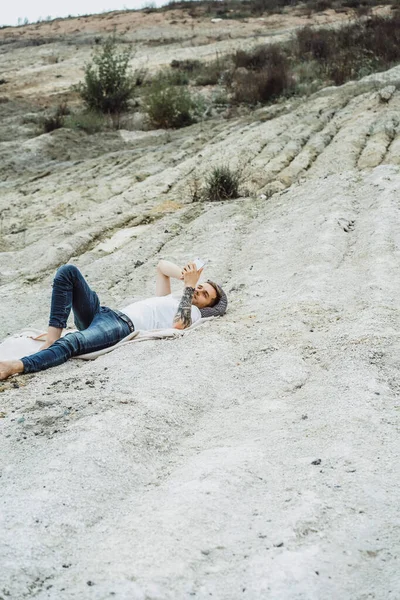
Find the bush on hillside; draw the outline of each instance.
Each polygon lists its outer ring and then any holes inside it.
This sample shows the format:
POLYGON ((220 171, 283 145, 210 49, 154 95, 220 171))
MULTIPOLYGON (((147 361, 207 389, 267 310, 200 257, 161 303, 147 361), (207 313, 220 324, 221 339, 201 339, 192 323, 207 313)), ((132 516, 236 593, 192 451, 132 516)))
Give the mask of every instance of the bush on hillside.
POLYGON ((217 201, 238 198, 239 196, 239 187, 241 180, 241 170, 233 171, 227 166, 220 166, 218 167, 214 167, 210 173, 206 177, 204 189, 202 194, 205 201, 217 201))
POLYGON ((199 67, 194 72, 195 78, 194 85, 201 86, 222 84, 230 84, 230 79, 231 61, 229 56, 218 56, 218 54, 216 59, 205 63, 201 63, 199 67))
POLYGON ((265 104, 281 96, 290 94, 294 88, 294 80, 288 62, 285 60, 269 63, 263 70, 254 72, 250 71, 236 76, 233 98, 237 103, 256 104, 258 103, 265 104))
POLYGON ((164 85, 178 86, 183 85, 189 85, 189 76, 187 72, 181 69, 175 69, 169 68, 171 69, 165 69, 159 72, 156 77, 160 81, 162 81, 164 85))
POLYGON ((326 29, 313 30, 307 27, 297 31, 295 42, 295 55, 297 60, 307 61, 312 60, 317 61, 320 66, 321 77, 329 80, 337 85, 341 85, 350 79, 355 79, 383 68, 388 68, 400 60, 400 15, 396 12, 391 18, 375 16, 363 21, 345 25, 336 30, 326 29))
POLYGON ((54 114, 49 115, 42 117, 37 121, 39 124, 41 133, 49 133, 64 126, 65 116, 71 113, 65 101, 58 105, 54 114))
POLYGON ((170 64, 172 69, 178 69, 187 73, 193 73, 201 68, 201 61, 194 59, 190 59, 178 60, 174 59, 170 64))
POLYGON ((145 98, 145 108, 151 124, 153 127, 162 128, 179 128, 187 126, 193 123, 195 119, 196 105, 187 89, 182 87, 177 87, 166 85, 162 81, 156 81, 151 85, 145 98))
POLYGON ((54 130, 64 127, 64 119, 62 115, 54 115, 44 116, 41 122, 41 126, 43 133, 49 133, 54 130))
POLYGON ((65 120, 64 126, 67 128, 72 129, 84 131, 89 134, 93 134, 103 130, 107 127, 106 117, 101 113, 93 111, 88 110, 82 112, 69 115, 65 120))
POLYGON ((129 101, 134 96, 135 79, 129 69, 130 50, 118 51, 116 38, 115 34, 103 42, 94 52, 92 62, 86 65, 84 81, 77 85, 77 89, 85 103, 90 110, 109 114, 119 114, 128 109, 129 101))

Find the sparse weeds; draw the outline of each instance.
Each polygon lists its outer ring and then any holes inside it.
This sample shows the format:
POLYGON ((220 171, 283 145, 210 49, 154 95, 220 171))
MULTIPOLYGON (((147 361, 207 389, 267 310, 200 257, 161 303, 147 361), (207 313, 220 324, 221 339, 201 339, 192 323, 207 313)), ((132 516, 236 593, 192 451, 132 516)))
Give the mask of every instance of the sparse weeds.
POLYGON ((189 76, 187 72, 181 69, 175 69, 171 68, 160 71, 157 75, 157 80, 164 85, 169 86, 177 86, 188 85, 190 80, 189 76))
POLYGON ((60 103, 53 114, 47 115, 36 120, 39 125, 40 133, 49 133, 54 130, 59 129, 63 127, 65 122, 65 116, 71 113, 66 102, 62 102, 64 103, 60 103))
POLYGON ((395 13, 391 18, 375 16, 368 19, 345 25, 336 30, 325 29, 313 30, 308 27, 302 29, 297 32, 295 43, 295 55, 298 61, 302 58, 308 61, 315 61, 319 66, 321 79, 327 83, 331 82, 338 86, 351 79, 356 79, 383 68, 388 68, 400 59, 400 15, 395 13))
POLYGON ((43 132, 44 133, 49 133, 52 131, 63 127, 64 123, 64 118, 60 115, 56 114, 54 115, 50 115, 42 118, 41 125, 43 132))
POLYGON ((71 114, 65 119, 65 126, 66 128, 84 131, 89 134, 93 134, 108 128, 108 123, 106 117, 102 114, 98 112, 88 110, 79 113, 71 114))
POLYGON ((189 193, 192 202, 198 202, 202 200, 202 190, 200 177, 198 175, 194 175, 190 180, 188 185, 189 193))
MULTIPOLYGON (((363 18, 335 29, 327 28, 314 29, 310 27, 300 28, 288 42, 258 46, 250 50, 239 49, 233 55, 217 56, 213 61, 202 63, 197 60, 173 60, 168 72, 158 74, 158 79, 163 80, 167 86, 172 85, 219 86, 223 91, 224 105, 248 105, 267 104, 289 96, 313 93, 326 85, 340 85, 351 79, 357 79, 378 70, 392 66, 400 60, 400 11, 394 11, 391 17, 372 16, 367 19, 363 18)), ((281 7, 287 4, 286 0, 260 0, 260 7, 281 7)), ((313 10, 323 10, 330 5, 330 0, 317 0, 313 10)), ((361 5, 357 0, 342 0, 354 8, 361 5)), ((217 4, 223 9, 227 3, 223 0, 217 4)), ((371 6, 373 0, 365 0, 365 6, 371 6)), ((204 114, 214 114, 210 109, 204 114)), ((207 6, 213 6, 211 1, 207 6)))
POLYGON ((259 46, 250 51, 238 50, 232 57, 235 68, 233 75, 233 98, 236 102, 247 104, 266 103, 295 93, 300 95, 314 92, 325 85, 341 85, 351 79, 357 79, 378 70, 392 66, 400 60, 400 15, 397 11, 390 17, 381 17, 375 16, 348 24, 334 30, 326 28, 314 29, 307 27, 298 30, 294 38, 284 44, 269 46, 259 46))
POLYGON ((135 70, 133 76, 135 86, 138 87, 142 86, 145 82, 147 78, 148 74, 148 70, 146 68, 142 67, 135 70))
POLYGON ((193 73, 197 71, 201 68, 202 64, 199 60, 189 59, 185 59, 183 60, 173 60, 170 65, 172 69, 178 69, 184 72, 189 74, 193 73))
POLYGON ((202 191, 202 198, 206 201, 218 201, 239 198, 239 185, 241 184, 242 174, 241 169, 231 170, 228 165, 215 166, 207 176, 206 176, 204 188, 202 191))

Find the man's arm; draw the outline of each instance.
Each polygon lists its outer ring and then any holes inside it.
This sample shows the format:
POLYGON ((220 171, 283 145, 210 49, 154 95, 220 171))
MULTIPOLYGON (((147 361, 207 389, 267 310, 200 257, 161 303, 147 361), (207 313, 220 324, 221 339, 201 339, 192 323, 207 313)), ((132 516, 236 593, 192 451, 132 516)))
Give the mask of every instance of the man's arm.
POLYGON ((164 260, 160 260, 157 266, 156 285, 156 296, 163 296, 167 295, 171 293, 170 277, 178 279, 183 279, 183 272, 181 268, 169 261, 164 260))
POLYGON ((196 265, 191 261, 183 270, 183 277, 185 285, 182 297, 176 314, 173 321, 173 328, 180 329, 184 329, 190 326, 192 322, 191 315, 192 301, 195 291, 195 287, 199 279, 203 269, 197 270, 196 265))
POLYGON ((192 299, 195 291, 195 287, 189 287, 185 286, 181 300, 176 314, 173 321, 173 328, 180 329, 184 329, 190 326, 192 322, 191 315, 192 299))

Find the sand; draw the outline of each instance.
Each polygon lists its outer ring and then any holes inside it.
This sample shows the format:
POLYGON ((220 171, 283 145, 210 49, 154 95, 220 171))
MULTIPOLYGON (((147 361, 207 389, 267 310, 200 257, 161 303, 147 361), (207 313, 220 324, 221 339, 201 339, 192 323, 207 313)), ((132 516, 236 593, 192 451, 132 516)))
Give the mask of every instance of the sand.
MULTIPOLYGON (((65 61, 33 71, 49 46, 11 49, 0 57, 10 100, 2 105, 1 136, 0 340, 24 327, 46 328, 53 276, 58 266, 69 261, 80 268, 105 305, 115 308, 155 293, 155 268, 160 257, 182 264, 198 255, 209 262, 203 276, 218 280, 229 296, 227 316, 207 323, 181 339, 132 344, 88 363, 75 360, 40 373, 18 376, 0 384, 0 465, 1 471, 0 598, 47 600, 185 600, 189 598, 303 600, 385 600, 400 596, 398 519, 399 307, 400 68, 232 119, 215 118, 178 131, 114 132, 93 135, 62 129, 33 138, 22 118, 33 104, 61 93, 83 67, 83 51, 73 59, 73 48, 65 46, 65 61), (191 202, 190 182, 221 162, 245 168, 240 199, 214 203, 191 202), (66 74, 62 88, 46 69, 66 74), (392 85, 387 101, 378 92, 392 85)), ((100 17, 86 22, 96 30, 100 17)), ((174 281, 173 291, 180 291, 182 282, 174 281)))

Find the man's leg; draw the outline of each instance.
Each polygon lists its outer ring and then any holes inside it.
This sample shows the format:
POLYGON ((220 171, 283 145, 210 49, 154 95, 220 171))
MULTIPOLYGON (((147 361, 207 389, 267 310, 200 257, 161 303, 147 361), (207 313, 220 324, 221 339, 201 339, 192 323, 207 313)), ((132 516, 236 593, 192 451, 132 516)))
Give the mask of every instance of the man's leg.
POLYGON ((18 360, 0 362, 0 380, 4 380, 13 374, 33 372, 61 364, 72 356, 98 350, 115 344, 129 333, 129 326, 107 307, 100 307, 99 299, 96 293, 92 291, 77 267, 73 265, 64 265, 58 269, 54 279, 49 324, 48 339, 40 351, 28 357, 18 360), (66 325, 72 307, 74 314, 74 322, 79 330, 87 330, 68 334, 60 339, 62 330, 66 325))
MULTIPOLYGON (((40 351, 34 354, 23 358, 15 363, 22 363, 23 370, 14 371, 15 373, 19 372, 28 373, 35 372, 59 365, 65 362, 73 356, 97 351, 108 347, 114 345, 130 333, 129 325, 110 309, 107 307, 101 307, 88 328, 81 331, 68 333, 63 337, 56 341, 48 348, 40 351)), ((7 363, 0 363, 0 370, 2 365, 7 363)))
POLYGON ((74 315, 74 320, 76 327, 80 330, 88 328, 92 321, 95 315, 100 310, 100 303, 98 295, 91 289, 80 271, 76 266, 67 264, 62 266, 57 270, 53 283, 53 289, 49 325, 56 327, 65 328, 72 307, 74 315))
POLYGON ((53 281, 53 288, 48 332, 46 342, 41 349, 47 348, 60 338, 63 328, 65 328, 72 307, 74 314, 74 320, 76 327, 80 330, 86 329, 92 321, 95 315, 100 310, 100 302, 97 294, 91 289, 80 271, 76 266, 67 264, 60 267, 57 271, 53 281))

